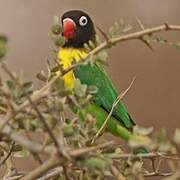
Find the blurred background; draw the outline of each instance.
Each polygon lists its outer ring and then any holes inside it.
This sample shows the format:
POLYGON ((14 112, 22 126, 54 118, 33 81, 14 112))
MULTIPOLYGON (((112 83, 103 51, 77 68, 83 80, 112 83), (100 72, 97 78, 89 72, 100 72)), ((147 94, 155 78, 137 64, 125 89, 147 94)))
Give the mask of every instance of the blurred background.
MULTIPOLYGON (((49 30, 53 22, 53 15, 61 15, 66 11, 72 9, 80 9, 89 13, 96 24, 106 32, 111 25, 116 21, 120 20, 120 18, 124 18, 125 22, 132 24, 137 30, 136 16, 140 19, 146 27, 153 27, 168 22, 171 24, 180 24, 180 0, 161 0, 155 1, 133 0, 100 0, 96 1, 74 0, 33 0, 29 1, 19 0, 0 0, 0 33, 5 33, 9 38, 9 52, 7 58, 7 62, 12 69, 17 72, 23 72, 26 78, 37 82, 36 75, 41 69, 45 69, 46 59, 51 49, 50 39, 48 35, 49 30)), ((153 126, 157 129, 164 127, 170 132, 174 128, 180 126, 180 75, 180 50, 174 48, 166 45, 153 44, 154 52, 150 51, 141 41, 134 40, 132 41, 124 42, 109 50, 109 64, 107 70, 111 77, 119 92, 127 88, 133 77, 136 76, 136 80, 131 90, 125 98, 125 101, 129 111, 137 123, 144 126, 153 126)), ((167 32, 162 34, 168 41, 180 41, 180 32, 167 32)), ((0 73, 3 77, 2 69, 0 73)))

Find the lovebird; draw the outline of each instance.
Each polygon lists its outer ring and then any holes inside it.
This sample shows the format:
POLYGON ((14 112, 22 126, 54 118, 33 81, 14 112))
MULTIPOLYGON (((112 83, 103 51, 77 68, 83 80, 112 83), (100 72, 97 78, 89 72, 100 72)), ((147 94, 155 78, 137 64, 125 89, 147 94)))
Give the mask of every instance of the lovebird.
MULTIPOLYGON (((75 79, 80 79, 81 83, 90 86, 97 86, 97 91, 94 95, 90 106, 87 107, 87 111, 93 115, 96 119, 96 124, 99 129, 111 110, 112 106, 118 95, 118 93, 109 76, 103 67, 101 63, 97 62, 92 63, 94 64, 87 64, 78 66, 74 69, 63 76, 64 83, 67 88, 73 90, 75 83, 75 79)), ((60 49, 58 53, 59 62, 65 70, 66 69, 71 66, 74 61, 78 62, 82 58, 86 58, 88 54, 86 49, 84 48, 84 44, 90 41, 95 43, 95 39, 96 33, 94 24, 92 20, 88 14, 80 10, 71 10, 63 14, 61 19, 63 31, 63 35, 65 39, 65 43, 60 49)), ((108 122, 106 129, 114 135, 119 136, 125 140, 129 140, 132 136, 131 135, 132 130, 135 123, 128 112, 123 102, 121 100, 115 107, 111 117, 108 122)))

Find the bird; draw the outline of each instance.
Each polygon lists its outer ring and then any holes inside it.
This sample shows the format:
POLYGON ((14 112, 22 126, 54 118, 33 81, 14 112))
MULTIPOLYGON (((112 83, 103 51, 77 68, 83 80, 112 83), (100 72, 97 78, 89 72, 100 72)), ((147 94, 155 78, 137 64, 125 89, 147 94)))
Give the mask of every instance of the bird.
MULTIPOLYGON (((113 104, 118 96, 118 92, 112 81, 101 63, 97 62, 92 63, 94 64, 87 64, 78 66, 64 75, 63 78, 65 86, 66 87, 71 90, 74 88, 76 79, 79 79, 82 84, 86 84, 88 86, 97 86, 97 92, 93 96, 89 110, 91 113, 97 117, 97 125, 100 127, 105 119, 106 115, 110 112, 113 104)), ((89 15, 81 10, 69 10, 62 15, 61 20, 63 32, 62 33, 65 39, 64 45, 59 49, 58 56, 59 62, 64 70, 70 67, 74 61, 79 62, 82 58, 86 58, 88 56, 88 52, 84 46, 85 42, 87 44, 90 40, 96 44, 96 33, 95 26, 92 20, 89 15)), ((107 125, 107 130, 116 136, 120 136, 125 139, 128 140, 127 136, 122 135, 119 131, 123 128, 129 131, 127 132, 132 132, 135 125, 134 121, 128 112, 127 109, 121 100, 116 106, 113 111, 112 116, 107 125)))

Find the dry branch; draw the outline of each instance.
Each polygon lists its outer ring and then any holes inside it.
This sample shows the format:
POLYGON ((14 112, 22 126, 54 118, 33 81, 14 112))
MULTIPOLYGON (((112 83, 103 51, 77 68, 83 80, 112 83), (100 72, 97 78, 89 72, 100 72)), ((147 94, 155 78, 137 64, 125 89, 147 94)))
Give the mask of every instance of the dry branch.
MULTIPOLYGON (((41 154, 46 154, 50 158, 46 162, 27 174, 21 179, 26 180, 32 180, 44 176, 45 179, 50 178, 54 176, 62 170, 61 168, 54 169, 59 166, 64 166, 68 163, 74 163, 74 160, 87 154, 89 155, 98 150, 113 146, 114 142, 110 142, 90 147, 86 147, 75 149, 68 149, 68 153, 66 152, 66 148, 63 144, 58 142, 53 132, 47 123, 45 118, 38 107, 37 102, 50 94, 50 90, 55 81, 78 66, 79 66, 88 61, 88 58, 96 54, 102 50, 108 48, 121 42, 135 39, 143 41, 147 45, 151 48, 151 46, 142 38, 146 35, 151 35, 158 32, 169 31, 180 31, 180 26, 172 25, 166 23, 160 26, 146 29, 145 30, 143 26, 141 31, 135 32, 125 35, 120 36, 115 38, 109 38, 100 30, 102 34, 104 34, 105 41, 90 52, 89 53, 86 58, 80 60, 80 62, 61 72, 55 76, 43 87, 39 90, 35 92, 30 96, 23 88, 21 84, 17 81, 15 76, 13 74, 3 62, 2 67, 11 78, 25 95, 27 100, 18 106, 12 104, 13 112, 9 112, 5 117, 1 119, 0 126, 0 131, 2 135, 19 144, 28 149, 29 151, 41 154), (9 121, 13 119, 18 113, 23 111, 26 107, 32 107, 36 114, 43 124, 47 132, 54 143, 56 147, 50 146, 45 147, 40 143, 31 140, 21 134, 16 132, 9 124, 9 121), (54 170, 53 172, 50 170, 54 170)), ((120 154, 115 156, 111 156, 112 159, 121 159, 123 160, 140 158, 145 159, 154 159, 158 158, 175 161, 180 161, 179 157, 176 157, 165 154, 159 153, 151 153, 147 154, 140 154, 136 155, 132 154, 120 154)), ((108 116, 105 120, 101 128, 94 137, 93 144, 106 127, 106 124, 114 109, 117 104, 127 93, 130 89, 133 83, 133 81, 128 88, 121 94, 113 104, 112 108, 108 116)), ((153 172, 144 175, 147 176, 168 176, 172 173, 166 173, 153 172)), ((125 176, 119 173, 115 167, 111 168, 113 174, 119 179, 125 176)), ((1 164, 5 162, 11 154, 11 148, 9 152, 1 164)), ((179 177, 178 173, 171 177, 179 177)))

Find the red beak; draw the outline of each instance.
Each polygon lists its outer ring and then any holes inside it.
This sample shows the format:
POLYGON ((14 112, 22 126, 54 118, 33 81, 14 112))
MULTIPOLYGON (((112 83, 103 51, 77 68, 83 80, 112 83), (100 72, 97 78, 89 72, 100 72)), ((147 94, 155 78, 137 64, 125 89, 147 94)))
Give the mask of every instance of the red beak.
POLYGON ((70 39, 74 38, 75 34, 76 25, 72 19, 68 18, 67 18, 63 20, 63 34, 66 39, 70 39))

